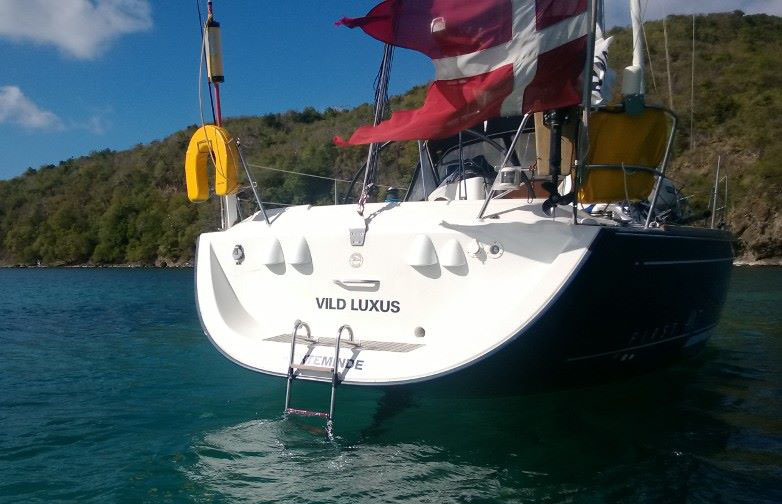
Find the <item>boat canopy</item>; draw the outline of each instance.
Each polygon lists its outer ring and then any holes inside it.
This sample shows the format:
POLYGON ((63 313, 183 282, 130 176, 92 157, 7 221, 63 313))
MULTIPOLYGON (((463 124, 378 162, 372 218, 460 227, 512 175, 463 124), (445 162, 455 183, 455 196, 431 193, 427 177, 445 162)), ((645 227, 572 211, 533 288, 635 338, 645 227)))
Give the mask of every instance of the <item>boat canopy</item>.
POLYGON ((656 174, 660 173, 666 160, 674 129, 675 118, 672 113, 664 109, 648 107, 639 115, 629 115, 620 108, 598 110, 590 115, 590 134, 588 160, 588 168, 579 191, 579 201, 586 203, 642 200, 648 198, 653 188, 656 174))

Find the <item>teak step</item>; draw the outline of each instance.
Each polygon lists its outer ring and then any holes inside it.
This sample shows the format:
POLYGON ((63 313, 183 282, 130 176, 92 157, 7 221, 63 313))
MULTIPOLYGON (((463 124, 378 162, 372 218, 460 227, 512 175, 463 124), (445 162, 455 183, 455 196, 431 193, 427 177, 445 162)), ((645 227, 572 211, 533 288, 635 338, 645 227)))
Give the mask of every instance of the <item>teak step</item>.
POLYGON ((286 414, 292 414, 300 416, 310 417, 314 417, 329 418, 329 414, 326 412, 321 412, 309 410, 292 408, 287 408, 285 411, 286 414))
POLYGON ((292 369, 296 369, 304 371, 333 372, 333 368, 313 365, 303 364, 292 364, 291 367, 292 369))

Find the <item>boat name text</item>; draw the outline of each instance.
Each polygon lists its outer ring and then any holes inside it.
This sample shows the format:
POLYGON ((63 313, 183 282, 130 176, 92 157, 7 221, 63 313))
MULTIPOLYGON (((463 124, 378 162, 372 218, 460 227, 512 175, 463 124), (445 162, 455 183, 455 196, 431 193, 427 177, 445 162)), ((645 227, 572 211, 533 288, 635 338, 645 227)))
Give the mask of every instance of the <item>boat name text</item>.
POLYGON ((366 299, 353 298, 348 300, 342 298, 320 297, 316 297, 316 304, 318 309, 339 310, 363 311, 368 312, 398 313, 400 310, 400 302, 396 300, 366 299))

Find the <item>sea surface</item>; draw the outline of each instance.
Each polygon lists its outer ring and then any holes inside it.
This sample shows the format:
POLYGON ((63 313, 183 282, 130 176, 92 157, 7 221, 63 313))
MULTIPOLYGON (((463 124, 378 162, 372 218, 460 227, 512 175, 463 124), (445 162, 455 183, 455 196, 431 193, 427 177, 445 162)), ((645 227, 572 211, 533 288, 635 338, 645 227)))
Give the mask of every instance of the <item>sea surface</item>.
MULTIPOLYGON (((6 503, 48 501, 93 502, 255 502, 304 503, 327 502, 481 502, 625 502, 782 503, 782 268, 735 268, 724 316, 715 336, 698 358, 621 383, 525 396, 465 395, 462 391, 400 394, 347 388, 338 390, 336 433, 330 440, 317 421, 283 418, 284 381, 252 373, 225 360, 202 333, 194 306, 193 270, 93 269, 0 269, 0 501, 6 503)), ((323 408, 329 399, 327 387, 308 384, 295 390, 297 403, 323 408)))

